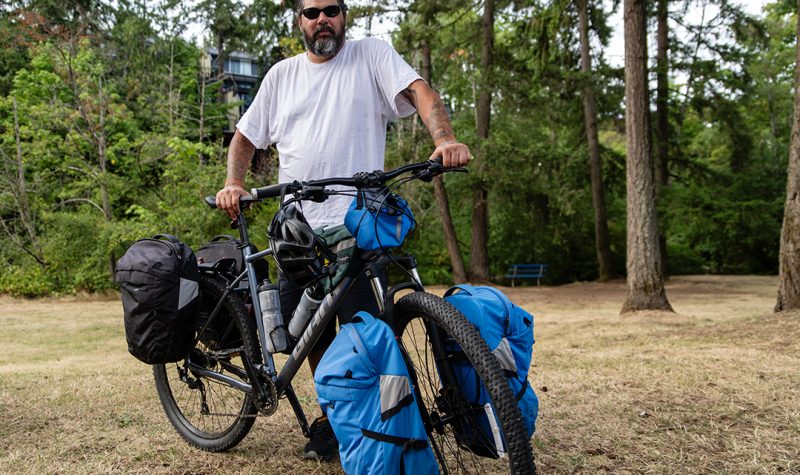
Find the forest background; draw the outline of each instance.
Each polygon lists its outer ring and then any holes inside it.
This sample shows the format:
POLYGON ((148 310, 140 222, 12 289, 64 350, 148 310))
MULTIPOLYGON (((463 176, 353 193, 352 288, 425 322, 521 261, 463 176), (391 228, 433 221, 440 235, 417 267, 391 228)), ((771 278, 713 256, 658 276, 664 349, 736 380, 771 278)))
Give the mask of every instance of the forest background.
MULTIPOLYGON (((0 293, 33 296, 113 289, 112 266, 134 240, 167 231, 196 247, 215 235, 229 233, 228 220, 201 201, 221 188, 225 173, 224 129, 231 104, 222 103, 223 73, 200 67, 205 49, 214 46, 223 54, 241 50, 256 56, 262 76, 274 62, 304 50, 289 2, 269 1, 20 0, 0 5, 0 293), (187 31, 201 25, 204 38, 190 37, 187 31)), ((393 45, 443 95, 457 134, 478 156, 468 175, 450 174, 439 191, 424 183, 408 184, 399 191, 410 201, 420 228, 405 246, 418 257, 424 282, 448 284, 465 272, 477 280, 500 280, 510 262, 548 262, 548 284, 624 276, 626 269, 626 147, 623 67, 608 59, 624 55, 608 45, 615 32, 609 20, 622 6, 598 1, 493 1, 488 31, 486 1, 352 1, 348 19, 351 34, 389 31, 393 45), (607 231, 606 266, 595 242, 598 207, 592 184, 592 142, 585 101, 589 90, 594 97, 597 159, 607 231), (460 259, 469 264, 459 271, 447 246, 439 197, 446 192, 460 259), (483 207, 485 222, 474 211, 483 207)), ((662 0, 648 3, 649 62, 658 218, 666 275, 708 273, 777 274, 792 122, 797 4, 780 0, 765 4, 761 14, 751 15, 739 3, 722 0, 662 0), (656 51, 658 18, 667 18, 666 63, 656 51)), ((390 166, 426 159, 433 148, 423 125, 415 118, 390 123, 386 162, 390 166)), ((276 152, 268 151, 255 159, 248 186, 276 182, 276 152)), ((275 203, 268 203, 253 213, 253 240, 263 248, 275 203)))

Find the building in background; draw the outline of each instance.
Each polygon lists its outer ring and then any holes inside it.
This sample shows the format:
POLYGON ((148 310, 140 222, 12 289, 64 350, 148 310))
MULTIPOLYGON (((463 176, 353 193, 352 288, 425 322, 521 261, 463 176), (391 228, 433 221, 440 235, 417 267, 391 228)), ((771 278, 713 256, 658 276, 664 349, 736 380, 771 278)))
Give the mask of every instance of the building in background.
MULTIPOLYGON (((258 65, 257 57, 248 53, 238 51, 228 52, 224 65, 223 86, 223 102, 232 106, 227 112, 227 124, 224 132, 226 146, 235 131, 236 123, 252 102, 262 73, 258 65)), ((217 49, 213 47, 205 48, 205 53, 202 59, 202 69, 206 76, 206 85, 217 84, 220 78, 216 76, 218 55, 217 49)))

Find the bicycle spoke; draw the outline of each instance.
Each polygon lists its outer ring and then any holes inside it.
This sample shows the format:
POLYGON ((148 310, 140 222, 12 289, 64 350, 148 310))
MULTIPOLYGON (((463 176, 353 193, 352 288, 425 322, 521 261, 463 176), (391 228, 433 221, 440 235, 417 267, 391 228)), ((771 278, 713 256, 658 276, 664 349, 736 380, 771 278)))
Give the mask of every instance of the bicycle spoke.
MULTIPOLYGON (((494 459, 482 457, 460 446, 456 438, 456 423, 470 417, 474 408, 468 407, 454 394, 443 390, 435 357, 430 342, 430 337, 426 323, 432 323, 421 316, 410 318, 404 327, 399 341, 410 360, 416 375, 416 381, 421 399, 420 404, 427 408, 429 414, 435 414, 433 433, 430 435, 445 461, 448 473, 458 474, 467 473, 480 473, 484 475, 494 473, 508 473, 507 459, 494 459), (442 410, 449 413, 443 414, 442 410)), ((475 433, 475 441, 483 443, 490 447, 494 446, 494 440, 489 440, 484 434, 475 433)), ((439 326, 439 334, 445 334, 445 330, 439 326)))
POLYGON ((251 428, 258 411, 252 396, 223 381, 205 376, 205 370, 244 382, 248 381, 244 360, 244 354, 255 364, 261 363, 255 324, 241 295, 227 293, 227 282, 210 274, 201 274, 199 278, 201 299, 198 320, 204 330, 188 358, 192 365, 204 369, 194 373, 184 361, 174 364, 152 366, 159 397, 169 420, 180 435, 189 443, 201 449, 216 452, 229 450, 241 441, 251 428), (212 321, 207 320, 215 308, 219 309, 212 321), (223 303, 218 308, 218 303, 224 295, 223 303))

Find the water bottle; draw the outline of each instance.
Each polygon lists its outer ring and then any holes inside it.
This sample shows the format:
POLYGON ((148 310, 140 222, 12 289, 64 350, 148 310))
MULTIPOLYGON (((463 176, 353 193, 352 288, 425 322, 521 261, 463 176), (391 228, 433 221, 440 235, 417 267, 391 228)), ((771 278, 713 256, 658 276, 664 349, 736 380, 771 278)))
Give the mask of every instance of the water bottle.
POLYGON ((269 353, 276 353, 286 350, 288 343, 281 313, 279 291, 277 285, 267 282, 263 282, 257 289, 262 313, 262 317, 266 338, 266 346, 269 353))
POLYGON ((313 286, 306 289, 303 293, 299 303, 293 314, 292 318, 289 324, 289 332, 293 337, 298 338, 302 335, 310 319, 315 313, 319 307, 324 296, 318 286, 313 286))

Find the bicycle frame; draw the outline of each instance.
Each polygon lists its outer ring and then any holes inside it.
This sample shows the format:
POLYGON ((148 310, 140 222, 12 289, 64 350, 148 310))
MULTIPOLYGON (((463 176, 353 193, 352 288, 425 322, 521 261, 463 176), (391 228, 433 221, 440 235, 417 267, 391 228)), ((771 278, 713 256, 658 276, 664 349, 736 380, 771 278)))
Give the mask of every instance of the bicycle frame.
MULTIPOLYGON (((187 360, 187 368, 199 375, 221 382, 246 393, 252 394, 259 398, 266 397, 268 392, 259 375, 269 377, 279 398, 287 397, 305 434, 308 430, 308 423, 301 406, 291 386, 291 382, 333 318, 359 273, 366 272, 379 308, 386 318, 391 319, 391 308, 395 292, 409 287, 421 292, 423 289, 414 258, 389 258, 384 255, 374 255, 368 260, 357 259, 342 280, 328 293, 300 336, 286 362, 278 373, 272 354, 266 350, 266 332, 261 315, 262 311, 259 300, 254 291, 259 285, 253 263, 272 255, 271 249, 253 253, 250 245, 247 222, 244 215, 240 213, 235 223, 240 235, 245 266, 245 270, 229 284, 208 319, 206 325, 214 319, 228 294, 237 291, 241 281, 246 280, 249 299, 255 316, 261 354, 264 364, 256 367, 244 353, 243 358, 247 378, 249 383, 208 369, 187 360), (408 264, 403 266, 414 281, 400 284, 385 290, 379 275, 379 269, 387 266, 389 261, 408 264)), ((434 346, 442 348, 436 336, 434 346)), ((431 335, 436 335, 434 328, 431 335)))
MULTIPOLYGON (((280 372, 277 371, 273 357, 265 348, 266 335, 259 298, 256 293, 259 284, 254 267, 254 262, 272 255, 271 249, 254 253, 251 249, 246 219, 241 211, 233 225, 238 228, 241 239, 245 270, 230 283, 209 317, 206 326, 217 315, 229 293, 234 291, 247 293, 256 319, 257 330, 263 365, 254 365, 247 354, 243 352, 243 362, 246 375, 237 369, 232 371, 243 379, 247 376, 248 383, 194 364, 187 358, 187 367, 198 374, 216 380, 254 396, 259 400, 265 401, 269 399, 273 387, 278 398, 286 397, 291 404, 304 433, 308 436, 308 424, 300 404, 292 389, 291 382, 330 322, 359 274, 364 271, 368 277, 383 319, 394 328, 393 314, 394 296, 397 291, 411 288, 417 291, 424 291, 414 257, 407 258, 393 257, 386 251, 370 251, 358 256, 350 266, 344 277, 326 296, 304 330, 280 372), (384 290, 379 274, 390 262, 401 264, 412 280, 384 290), (245 278, 247 283, 246 289, 237 288, 245 278), (266 377, 272 386, 264 382, 262 377, 266 377)), ((349 186, 358 189, 379 186, 403 174, 410 173, 417 179, 429 181, 435 176, 444 172, 441 160, 432 160, 427 162, 405 165, 387 172, 380 171, 356 173, 352 178, 332 178, 303 183, 276 184, 252 189, 248 202, 252 203, 261 199, 283 197, 288 193, 303 192, 307 199, 318 201, 326 199, 325 187, 331 185, 349 186)), ((441 377, 451 383, 456 381, 445 356, 444 343, 436 328, 426 328, 440 371, 441 377)), ((212 207, 217 207, 214 198, 208 197, 205 201, 212 207)), ((450 171, 466 171, 456 167, 450 171)), ((431 428, 430 421, 425 421, 427 428, 431 428)), ((213 272, 214 268, 204 269, 213 272)))

